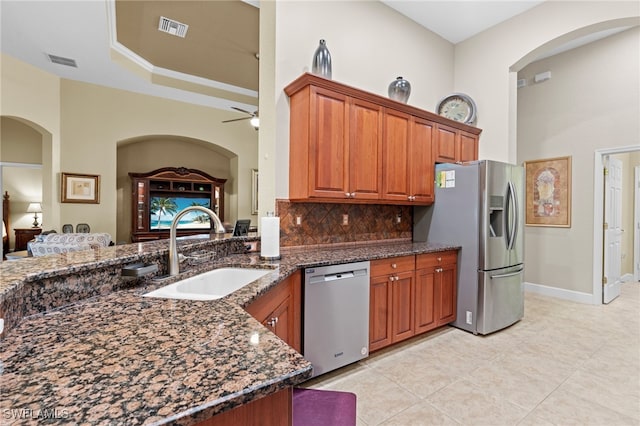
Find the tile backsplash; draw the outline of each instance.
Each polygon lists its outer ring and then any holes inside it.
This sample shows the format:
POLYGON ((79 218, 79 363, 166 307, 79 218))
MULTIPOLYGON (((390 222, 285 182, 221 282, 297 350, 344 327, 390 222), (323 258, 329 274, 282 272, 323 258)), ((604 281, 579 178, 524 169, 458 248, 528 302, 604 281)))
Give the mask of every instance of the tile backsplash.
POLYGON ((276 213, 280 218, 280 246, 293 246, 361 242, 377 240, 404 239, 412 239, 412 206, 356 204, 304 203, 297 202, 293 203, 288 200, 276 200, 276 213))

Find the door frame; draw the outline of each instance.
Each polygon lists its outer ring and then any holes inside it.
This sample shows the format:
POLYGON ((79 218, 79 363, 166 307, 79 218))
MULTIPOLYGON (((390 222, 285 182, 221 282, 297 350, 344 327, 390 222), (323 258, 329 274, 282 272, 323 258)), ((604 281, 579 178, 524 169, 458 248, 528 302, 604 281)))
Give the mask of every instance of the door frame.
POLYGON ((594 156, 594 197, 593 248, 593 271, 592 275, 593 281, 592 300, 592 304, 597 305, 603 304, 603 288, 602 284, 603 268, 604 244, 603 226, 604 222, 604 158, 606 155, 627 153, 631 152, 640 151, 640 145, 596 150, 594 156))

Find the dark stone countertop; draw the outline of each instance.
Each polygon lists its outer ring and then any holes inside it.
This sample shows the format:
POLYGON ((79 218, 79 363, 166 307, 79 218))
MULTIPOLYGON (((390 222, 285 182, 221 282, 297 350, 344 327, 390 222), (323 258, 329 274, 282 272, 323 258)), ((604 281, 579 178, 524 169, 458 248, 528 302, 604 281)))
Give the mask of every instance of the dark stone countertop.
MULTIPOLYGON (((278 261, 261 261, 257 253, 228 255, 197 267, 178 278, 219 266, 273 267, 273 272, 220 300, 210 301, 175 300, 141 297, 146 291, 165 285, 148 280, 138 287, 93 297, 24 318, 0 344, 0 414, 3 424, 32 424, 42 422, 42 417, 55 415, 57 424, 192 424, 257 398, 303 382, 311 376, 311 365, 298 353, 270 332, 242 309, 299 268, 368 260, 454 249, 459 247, 423 243, 397 242, 317 248, 301 248, 281 249, 282 259, 278 261)), ((61 267, 61 260, 47 260, 61 267)), ((36 272, 28 280, 38 279, 36 272)), ((115 261, 108 255, 107 262, 115 261)), ((53 274, 49 269, 42 274, 53 274)))

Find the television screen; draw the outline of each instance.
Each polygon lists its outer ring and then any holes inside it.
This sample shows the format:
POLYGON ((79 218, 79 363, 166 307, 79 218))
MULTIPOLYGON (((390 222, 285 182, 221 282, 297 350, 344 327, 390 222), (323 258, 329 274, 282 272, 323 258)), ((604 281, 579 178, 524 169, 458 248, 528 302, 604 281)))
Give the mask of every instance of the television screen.
MULTIPOLYGON (((150 230, 166 230, 170 229, 172 221, 177 214, 185 208, 191 206, 196 205, 211 208, 211 202, 210 198, 175 196, 168 197, 151 197, 150 204, 150 230)), ((210 229, 210 220, 207 214, 198 211, 194 211, 188 213, 181 218, 178 224, 178 229, 210 229)))

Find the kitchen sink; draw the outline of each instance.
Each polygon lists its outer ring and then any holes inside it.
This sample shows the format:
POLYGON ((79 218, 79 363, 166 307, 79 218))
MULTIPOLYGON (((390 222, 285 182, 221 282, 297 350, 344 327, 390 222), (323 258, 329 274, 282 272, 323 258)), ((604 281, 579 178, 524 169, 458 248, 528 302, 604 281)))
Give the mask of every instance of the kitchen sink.
POLYGON ((142 296, 149 297, 196 300, 212 300, 219 299, 243 287, 273 271, 273 269, 239 268, 237 267, 225 267, 216 269, 175 282, 145 294, 142 296))

